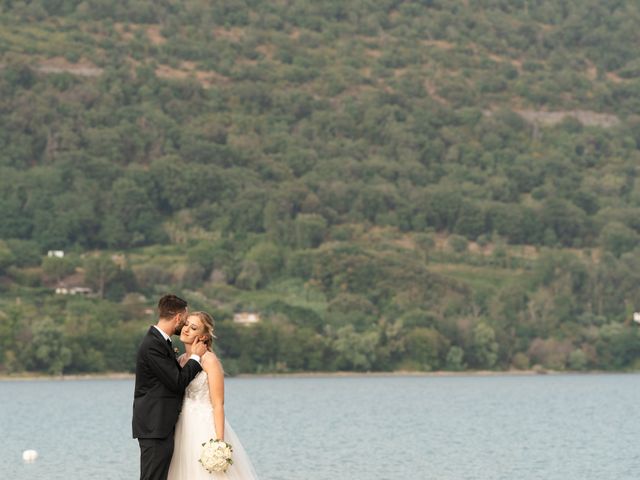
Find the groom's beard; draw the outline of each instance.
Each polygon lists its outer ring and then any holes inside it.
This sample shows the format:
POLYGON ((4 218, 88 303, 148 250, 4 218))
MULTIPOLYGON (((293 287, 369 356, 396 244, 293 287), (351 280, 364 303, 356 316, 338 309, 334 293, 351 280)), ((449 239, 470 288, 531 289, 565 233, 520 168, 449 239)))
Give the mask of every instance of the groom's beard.
POLYGON ((186 318, 181 318, 179 322, 177 324, 175 328, 174 335, 180 335, 181 331, 184 326, 186 322, 186 318))

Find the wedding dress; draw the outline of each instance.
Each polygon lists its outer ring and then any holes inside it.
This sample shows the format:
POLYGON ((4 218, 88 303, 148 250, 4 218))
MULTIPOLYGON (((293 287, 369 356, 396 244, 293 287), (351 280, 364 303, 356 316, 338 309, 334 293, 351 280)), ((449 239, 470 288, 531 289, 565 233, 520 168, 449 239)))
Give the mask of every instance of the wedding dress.
POLYGON ((217 473, 211 474, 204 469, 199 460, 202 450, 202 444, 210 439, 216 439, 214 424, 213 410, 210 399, 206 372, 200 371, 186 389, 182 409, 175 430, 174 450, 167 480, 257 480, 257 476, 246 452, 243 448, 237 436, 225 418, 224 440, 232 445, 233 449, 232 455, 233 463, 225 473, 217 473))

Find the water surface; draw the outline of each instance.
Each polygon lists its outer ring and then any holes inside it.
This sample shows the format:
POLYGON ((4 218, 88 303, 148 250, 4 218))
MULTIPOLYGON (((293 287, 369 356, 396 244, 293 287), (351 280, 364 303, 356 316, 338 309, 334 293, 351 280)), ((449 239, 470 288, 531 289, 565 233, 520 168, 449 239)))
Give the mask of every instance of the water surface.
MULTIPOLYGON (((494 479, 517 480, 628 480, 640 478, 639 420, 635 410, 640 400, 640 375, 590 375, 458 377, 383 377, 239 378, 226 381, 226 407, 228 418, 245 446, 262 480, 380 479, 471 480, 494 479)), ((49 479, 138 479, 138 444, 130 435, 133 380, 128 380, 0 381, 0 478, 20 480, 49 479), (24 449, 36 449, 41 456, 34 464, 23 464, 21 456, 24 449)))

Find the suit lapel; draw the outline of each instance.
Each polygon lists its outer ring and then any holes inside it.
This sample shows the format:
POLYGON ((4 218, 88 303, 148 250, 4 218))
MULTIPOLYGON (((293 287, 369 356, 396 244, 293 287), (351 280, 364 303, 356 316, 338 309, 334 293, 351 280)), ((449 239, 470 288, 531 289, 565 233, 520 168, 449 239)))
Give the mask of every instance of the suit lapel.
POLYGON ((171 348, 157 328, 153 326, 151 326, 148 332, 158 340, 163 343, 178 367, 178 368, 182 368, 177 360, 175 353, 175 351, 171 348))
POLYGON ((149 330, 149 333, 158 340, 165 346, 165 348, 173 354, 174 353, 171 348, 157 328, 153 326, 151 326, 149 330))

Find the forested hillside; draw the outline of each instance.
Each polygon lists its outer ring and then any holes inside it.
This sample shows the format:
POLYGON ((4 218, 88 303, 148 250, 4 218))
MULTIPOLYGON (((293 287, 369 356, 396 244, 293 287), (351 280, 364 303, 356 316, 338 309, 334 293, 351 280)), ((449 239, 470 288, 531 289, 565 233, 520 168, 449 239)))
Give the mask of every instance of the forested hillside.
POLYGON ((221 358, 228 372, 431 369, 626 369, 639 367, 640 337, 631 315, 640 305, 640 3, 628 1, 572 0, 364 0, 360 1, 164 0, 0 0, 0 371, 83 372, 132 369, 136 344, 154 316, 149 310, 161 294, 171 290, 216 316, 221 358), (234 313, 258 312, 261 321, 250 327, 233 322, 234 313), (91 287, 93 296, 54 294, 55 287, 91 287), (64 258, 46 257, 52 248, 66 251, 64 258))

